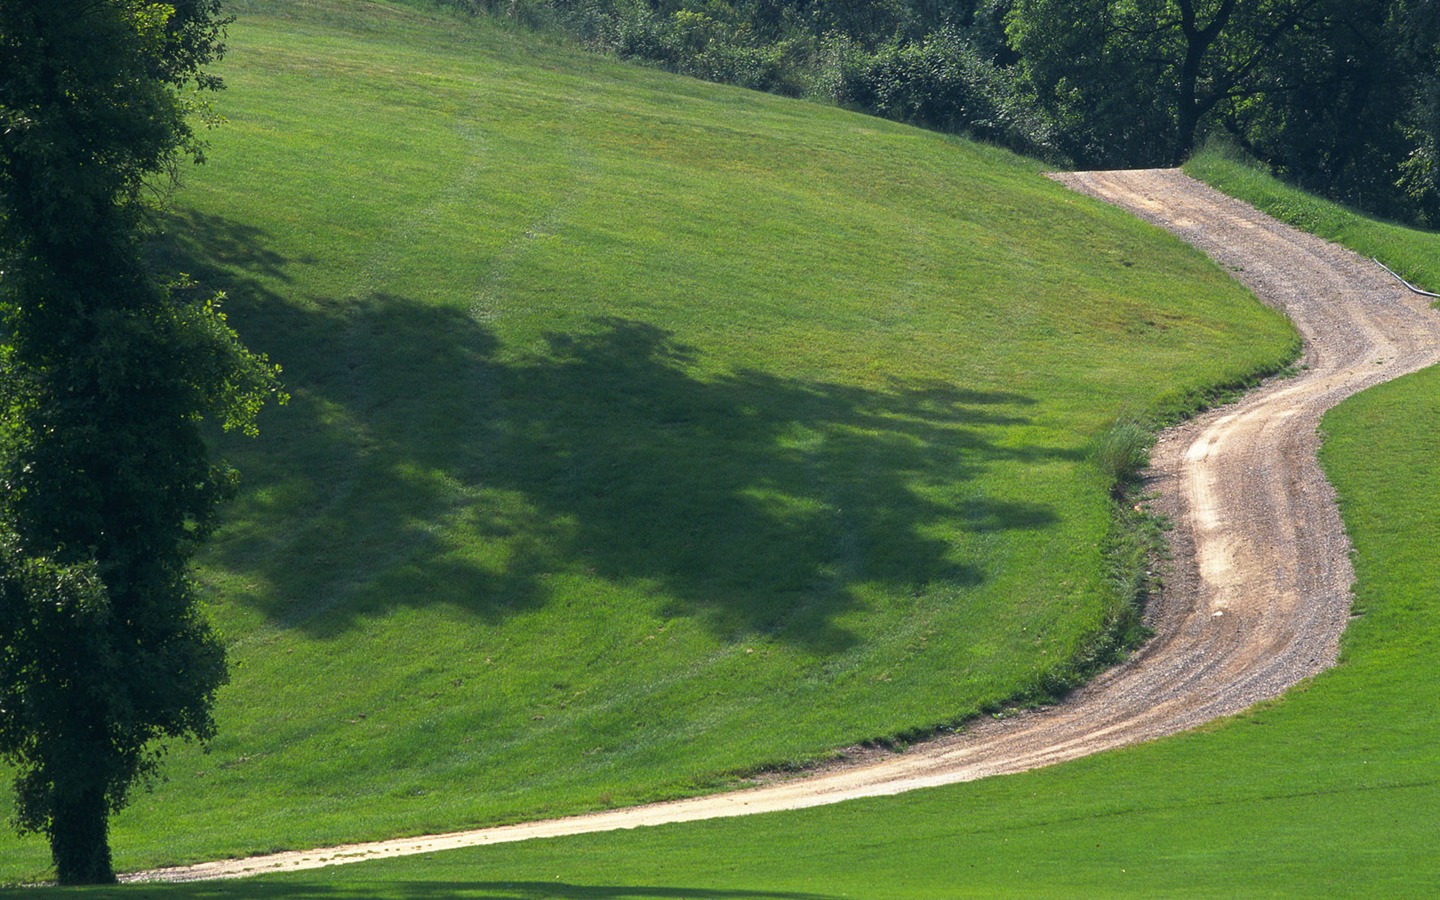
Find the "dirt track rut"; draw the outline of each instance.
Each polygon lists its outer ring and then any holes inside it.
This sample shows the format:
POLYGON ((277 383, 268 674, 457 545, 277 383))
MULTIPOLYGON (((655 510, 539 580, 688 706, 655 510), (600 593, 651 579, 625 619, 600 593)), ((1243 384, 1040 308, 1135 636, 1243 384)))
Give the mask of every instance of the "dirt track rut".
POLYGON ((1361 389, 1440 362, 1440 315, 1368 260, 1289 228, 1170 169, 1057 175, 1064 185, 1125 208, 1204 250, 1264 300, 1288 313, 1306 341, 1301 374, 1271 383, 1235 403, 1165 434, 1156 448, 1150 479, 1158 509, 1174 518, 1174 560, 1165 589, 1146 616, 1156 635, 1140 652, 1055 707, 973 727, 876 762, 837 768, 805 778, 715 796, 474 831, 231 860, 138 874, 128 879, 193 880, 292 870, 494 843, 809 807, 1022 771, 1185 730, 1276 695, 1334 663, 1350 604, 1349 547, 1328 485, 1314 460, 1322 412, 1361 389))

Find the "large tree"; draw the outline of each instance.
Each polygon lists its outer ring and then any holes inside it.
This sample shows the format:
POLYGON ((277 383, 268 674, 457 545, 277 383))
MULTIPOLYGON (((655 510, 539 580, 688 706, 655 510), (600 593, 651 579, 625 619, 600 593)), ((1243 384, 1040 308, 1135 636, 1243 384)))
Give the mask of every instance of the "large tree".
MULTIPOLYGON (((1349 2, 1337 0, 1017 0, 1009 18, 1009 33, 1040 103, 1058 118, 1071 141, 1067 149, 1082 164, 1179 163, 1192 151, 1200 124, 1216 107, 1289 87, 1275 82, 1276 68, 1265 64, 1291 46, 1332 28, 1331 12, 1349 2)), ((1300 70, 1285 73, 1299 79, 1308 74, 1300 70)))
POLYGON ((1400 167, 1403 174, 1398 184, 1429 227, 1440 228, 1440 5, 1430 0, 1400 0, 1393 11, 1389 24, 1399 65, 1409 74, 1406 81, 1408 108, 1401 125, 1411 149, 1400 167))
POLYGON ((1436 163, 1440 126, 1440 5, 1431 0, 1015 0, 1007 25, 1028 90, 1055 123, 1061 149, 1082 166, 1183 163, 1204 127, 1221 128, 1284 176, 1308 188, 1383 214, 1433 223, 1440 221, 1440 169, 1436 163))
POLYGON ((1395 217, 1413 217, 1425 211, 1425 187, 1411 197, 1401 175, 1423 176, 1417 151, 1424 149, 1427 130, 1426 85, 1435 83, 1434 5, 1392 0, 1349 0, 1328 5, 1325 28, 1283 43, 1254 67, 1255 94, 1219 107, 1217 120, 1244 146, 1289 179, 1309 189, 1395 217))
POLYGON ((233 471, 211 460, 203 431, 206 421, 253 431, 256 410, 275 389, 274 368, 242 346, 220 313, 216 299, 157 282, 143 265, 138 238, 148 195, 201 148, 191 124, 205 91, 220 86, 204 69, 221 56, 224 22, 216 0, 0 0, 0 467, 0 753, 17 768, 18 826, 46 834, 61 883, 112 881, 108 817, 125 803, 133 786, 153 774, 165 738, 208 738, 214 731, 210 705, 226 674, 222 647, 198 611, 186 563, 234 482, 233 471))

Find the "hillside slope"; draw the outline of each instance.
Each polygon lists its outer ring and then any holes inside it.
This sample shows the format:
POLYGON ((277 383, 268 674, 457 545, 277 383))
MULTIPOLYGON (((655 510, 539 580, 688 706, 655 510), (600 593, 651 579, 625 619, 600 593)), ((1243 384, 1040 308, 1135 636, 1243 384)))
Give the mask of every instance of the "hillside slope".
MULTIPOLYGON (((1324 417, 1322 461, 1338 492, 1359 582, 1339 666, 1270 703, 1188 734, 1027 774, 793 813, 496 847, 227 884, 227 896, 260 897, 302 889, 335 897, 375 898, 433 893, 472 898, 609 897, 975 897, 1098 896, 1334 897, 1431 895, 1440 890, 1434 851, 1440 795, 1440 723, 1433 697, 1435 646, 1440 640, 1440 556, 1435 539, 1440 490, 1434 435, 1440 427, 1440 367, 1431 368, 1353 397, 1324 417)), ((1397 244, 1401 259, 1406 247, 1440 249, 1440 233, 1409 230, 1397 244)), ((1262 178, 1259 188, 1316 209, 1325 204, 1262 178)), ((1355 224, 1384 238, 1391 226, 1358 218, 1355 224)))
MULTIPOLYGON (((1432 896, 1440 892, 1440 869, 1433 850, 1440 839, 1440 722, 1432 689, 1440 627, 1440 555, 1435 538, 1440 481, 1433 436, 1440 427, 1440 366, 1367 391, 1327 415, 1322 459, 1339 492, 1343 515, 1356 546, 1356 617, 1346 634, 1341 663, 1276 703, 1174 738, 1020 775, 805 811, 475 849, 225 884, 226 897, 261 897, 305 893, 359 900, 433 895, 469 898, 757 898, 1158 897, 1358 897, 1432 896)), ((187 896, 197 885, 153 889, 157 896, 187 896)))
MULTIPOLYGON (((623 67, 488 27, 389 3, 236 3, 223 129, 168 216, 160 260, 230 294, 231 318, 249 343, 282 364, 294 402, 266 417, 260 442, 225 446, 247 481, 201 571, 235 664, 211 755, 179 747, 166 762, 167 782, 115 820, 116 863, 121 868, 535 817, 712 790, 757 767, 810 761, 846 744, 949 723, 1062 676, 1117 612, 1100 551, 1108 528, 1106 485, 1089 456, 1096 437, 1117 415, 1178 405, 1195 392, 1280 364, 1293 349, 1293 333, 1194 251, 1040 178, 1036 164, 985 148, 832 110, 623 67)), ((43 843, 0 837, 0 880, 43 872, 43 843)))

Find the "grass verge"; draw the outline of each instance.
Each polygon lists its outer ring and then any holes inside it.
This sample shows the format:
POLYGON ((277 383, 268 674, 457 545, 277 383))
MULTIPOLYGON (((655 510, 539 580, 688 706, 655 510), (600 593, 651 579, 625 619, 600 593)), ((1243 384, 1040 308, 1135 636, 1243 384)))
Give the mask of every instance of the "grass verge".
POLYGON ((1413 284, 1431 291, 1440 291, 1440 233, 1379 220, 1290 186, 1271 176, 1262 164, 1242 157, 1238 152, 1212 142, 1183 167, 1188 174, 1293 226, 1348 247, 1363 256, 1379 260, 1413 284))

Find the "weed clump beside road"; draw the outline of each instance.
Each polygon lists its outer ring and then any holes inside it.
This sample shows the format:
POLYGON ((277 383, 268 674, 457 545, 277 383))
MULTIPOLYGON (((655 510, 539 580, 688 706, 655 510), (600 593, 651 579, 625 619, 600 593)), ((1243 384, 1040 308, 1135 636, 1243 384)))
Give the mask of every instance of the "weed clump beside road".
POLYGON ((1154 442, 1153 430, 1134 418, 1127 417, 1118 420, 1103 432, 1099 440, 1095 456, 1101 470, 1112 485, 1112 494, 1119 498, 1129 489, 1134 486, 1149 460, 1149 451, 1154 442))

